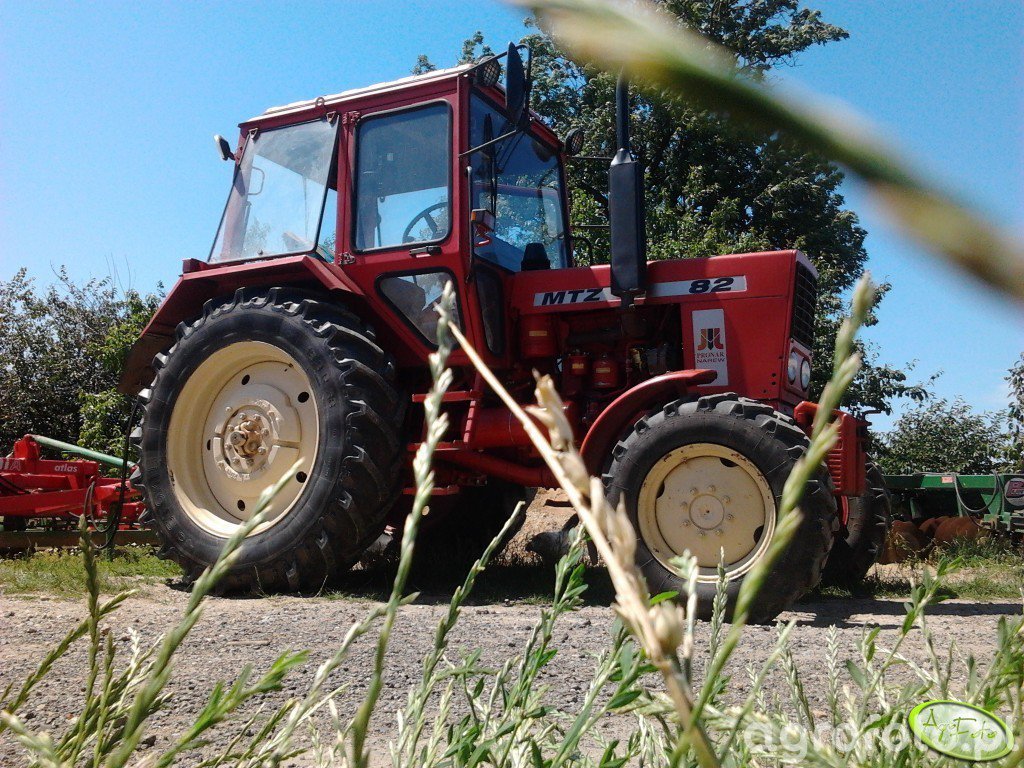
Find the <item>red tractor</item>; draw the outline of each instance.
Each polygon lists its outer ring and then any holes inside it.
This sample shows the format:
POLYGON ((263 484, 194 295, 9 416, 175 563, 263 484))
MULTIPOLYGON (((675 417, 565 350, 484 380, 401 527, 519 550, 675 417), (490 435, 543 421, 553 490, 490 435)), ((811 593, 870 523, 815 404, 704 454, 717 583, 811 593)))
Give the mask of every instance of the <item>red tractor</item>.
MULTIPOLYGON (((583 144, 577 131, 560 140, 528 107, 530 76, 517 47, 475 63, 278 107, 242 123, 237 148, 217 136, 222 157, 235 165, 232 187, 208 261, 185 259, 182 275, 132 350, 122 384, 145 404, 136 477, 164 551, 194 577, 216 558, 226 537, 251 513, 261 492, 299 460, 302 469, 272 504, 268 520, 246 542, 226 586, 233 589, 310 590, 355 562, 389 525, 400 524, 413 490, 409 463, 423 431, 422 401, 431 383, 425 359, 436 346, 436 303, 446 282, 455 285, 460 326, 513 393, 525 403, 532 395, 535 369, 555 378, 590 472, 603 477, 611 500, 623 499, 639 536, 639 563, 655 592, 683 587, 672 561, 687 549, 699 558, 701 611, 708 612, 721 559, 732 594, 772 540, 782 485, 805 448, 815 405, 807 402, 816 296, 816 270, 802 252, 784 251, 646 263, 640 169, 630 150, 625 87, 618 92, 618 148, 609 172, 610 265, 576 267, 562 164, 583 144)), ((450 359, 457 381, 445 397, 453 428, 437 453, 432 525, 467 539, 493 536, 526 488, 554 485, 523 431, 457 349, 450 359)), ((863 423, 840 413, 842 441, 805 492, 801 528, 763 590, 755 619, 768 620, 818 583, 830 553, 837 575, 867 571, 888 515, 863 449, 863 423)))

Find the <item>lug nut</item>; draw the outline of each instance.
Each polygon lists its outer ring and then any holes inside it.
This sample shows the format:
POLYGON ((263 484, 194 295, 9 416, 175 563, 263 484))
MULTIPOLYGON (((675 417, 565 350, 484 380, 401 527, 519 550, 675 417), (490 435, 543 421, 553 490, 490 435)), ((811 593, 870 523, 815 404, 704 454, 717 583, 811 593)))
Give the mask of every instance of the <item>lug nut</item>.
POLYGON ((706 488, 708 493, 713 493, 716 491, 716 487, 714 485, 710 485, 706 488))

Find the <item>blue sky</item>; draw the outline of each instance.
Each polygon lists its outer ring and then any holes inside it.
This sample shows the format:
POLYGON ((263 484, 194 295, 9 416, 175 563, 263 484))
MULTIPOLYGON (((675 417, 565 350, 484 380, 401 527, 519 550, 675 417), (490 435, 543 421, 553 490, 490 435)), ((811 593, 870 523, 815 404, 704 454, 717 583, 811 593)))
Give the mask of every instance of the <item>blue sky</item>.
MULTIPOLYGON (((230 167, 217 159, 211 134, 234 135, 236 124, 269 106, 407 75, 419 52, 444 65, 454 60, 464 38, 479 28, 496 45, 522 35, 521 11, 496 2, 348 0, 342 3, 255 2, 244 5, 201 3, 30 3, 8 0, 0 5, 0 279, 7 279, 23 264, 45 283, 56 265, 66 264, 75 278, 110 274, 142 290, 175 280, 182 258, 207 255, 230 181, 230 167)), ((816 0, 826 19, 848 29, 852 38, 803 54, 795 66, 779 69, 775 77, 845 101, 883 127, 902 146, 967 199, 1019 231, 1024 229, 1022 190, 1022 48, 1024 5, 1013 0, 966 3, 959 0, 816 0)), ((1023 312, 934 260, 890 228, 855 183, 847 184, 848 201, 870 233, 867 244, 874 276, 894 283, 868 336, 892 365, 916 359, 920 376, 943 370, 935 390, 943 397, 962 395, 979 409, 1005 406, 1003 375, 1024 346, 1023 312)))

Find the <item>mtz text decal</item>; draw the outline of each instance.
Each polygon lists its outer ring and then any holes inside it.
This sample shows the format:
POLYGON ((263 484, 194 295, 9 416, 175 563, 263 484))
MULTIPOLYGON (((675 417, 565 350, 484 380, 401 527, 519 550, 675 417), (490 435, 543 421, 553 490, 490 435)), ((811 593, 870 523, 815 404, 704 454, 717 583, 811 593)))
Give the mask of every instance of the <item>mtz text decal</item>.
POLYGON ((536 293, 534 306, 555 306, 591 302, 613 301, 614 297, 609 288, 585 288, 583 289, 571 289, 536 293))

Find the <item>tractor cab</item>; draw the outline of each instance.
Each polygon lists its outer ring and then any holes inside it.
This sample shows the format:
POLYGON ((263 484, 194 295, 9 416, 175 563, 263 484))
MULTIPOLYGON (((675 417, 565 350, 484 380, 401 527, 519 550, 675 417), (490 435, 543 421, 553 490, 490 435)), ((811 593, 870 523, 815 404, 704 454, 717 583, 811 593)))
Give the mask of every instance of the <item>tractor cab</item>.
POLYGON ((436 314, 432 308, 447 281, 459 287, 461 319, 474 341, 499 365, 508 361, 507 327, 499 311, 511 290, 509 280, 517 272, 563 269, 571 265, 571 246, 562 160, 564 143, 525 107, 530 89, 518 49, 511 45, 507 53, 469 65, 272 109, 243 124, 235 151, 217 136, 224 157, 235 162, 233 184, 209 259, 202 268, 305 257, 353 285, 373 311, 394 317, 386 332, 402 364, 419 365, 435 344, 436 314), (504 87, 497 82, 503 68, 508 72, 504 87))

